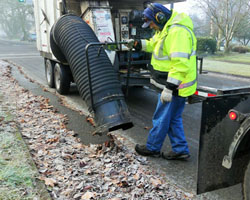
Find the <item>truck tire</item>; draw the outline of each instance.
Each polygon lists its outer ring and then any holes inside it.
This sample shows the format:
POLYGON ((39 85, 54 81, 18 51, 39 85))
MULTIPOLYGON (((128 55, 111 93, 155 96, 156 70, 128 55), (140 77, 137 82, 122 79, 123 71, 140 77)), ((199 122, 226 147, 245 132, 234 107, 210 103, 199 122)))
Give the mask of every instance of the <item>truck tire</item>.
POLYGON ((56 90, 58 93, 63 95, 68 94, 70 87, 70 80, 71 82, 69 67, 58 63, 55 64, 54 72, 55 86, 56 90))
POLYGON ((52 61, 48 59, 45 59, 45 74, 47 83, 50 88, 54 88, 55 87, 54 76, 54 71, 55 63, 52 61))
POLYGON ((243 188, 244 200, 250 200, 250 161, 245 172, 243 184, 243 188))

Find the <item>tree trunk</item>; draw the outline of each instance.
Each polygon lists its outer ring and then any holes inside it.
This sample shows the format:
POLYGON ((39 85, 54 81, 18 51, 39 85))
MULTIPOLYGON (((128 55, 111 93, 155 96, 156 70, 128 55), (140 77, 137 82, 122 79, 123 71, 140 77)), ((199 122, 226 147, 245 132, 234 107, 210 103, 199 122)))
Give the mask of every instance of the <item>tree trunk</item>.
POLYGON ((220 28, 218 31, 217 47, 217 50, 220 50, 220 46, 222 38, 222 31, 220 28))
POLYGON ((225 51, 224 49, 225 53, 229 53, 230 49, 229 46, 230 42, 231 41, 227 40, 225 42, 225 51))
POLYGON ((213 37, 214 37, 214 23, 212 18, 214 17, 212 16, 211 15, 210 24, 210 36, 213 37))

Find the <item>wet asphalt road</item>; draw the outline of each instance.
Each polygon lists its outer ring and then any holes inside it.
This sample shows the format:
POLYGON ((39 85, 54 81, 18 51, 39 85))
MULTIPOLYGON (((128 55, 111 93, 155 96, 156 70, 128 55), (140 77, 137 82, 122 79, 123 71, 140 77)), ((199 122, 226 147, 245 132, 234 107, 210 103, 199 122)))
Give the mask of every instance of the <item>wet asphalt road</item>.
MULTIPOLYGON (((192 158, 186 162, 171 161, 171 162, 161 159, 151 159, 155 165, 155 167, 161 167, 171 181, 179 186, 184 188, 188 191, 195 193, 196 187, 197 159, 199 140, 199 136, 201 109, 201 104, 197 104, 187 105, 183 114, 184 127, 192 158)), ((122 133, 126 135, 132 142, 144 144, 146 141, 148 130, 152 125, 151 120, 157 100, 157 94, 152 90, 144 88, 133 88, 129 90, 129 95, 126 99, 135 127, 122 133)), ((46 86, 44 72, 43 59, 36 50, 35 43, 27 43, 0 41, 0 59, 6 59, 11 61, 22 67, 25 72, 28 76, 42 85, 46 86)), ((83 143, 101 143, 108 139, 106 136, 92 136, 91 134, 94 130, 86 121, 84 116, 79 116, 79 113, 66 108, 60 104, 60 100, 55 94, 54 90, 49 90, 52 92, 44 92, 39 85, 30 83, 14 68, 13 72, 15 76, 23 86, 30 90, 37 95, 42 95, 48 97, 53 105, 61 112, 68 115, 70 120, 68 126, 71 129, 78 133, 83 143)), ((236 78, 232 81, 233 78, 209 73, 199 76, 199 85, 213 87, 223 89, 221 88, 244 86, 249 86, 250 82, 248 79, 236 78)), ((241 191, 242 189, 240 183, 238 185, 228 188, 218 190, 200 195, 197 195, 198 199, 230 199, 234 200, 238 199, 242 199, 241 191)), ((66 98, 69 102, 79 109, 87 113, 86 105, 80 98, 75 86, 73 85, 69 94, 66 98)), ((169 149, 169 142, 167 138, 162 150, 167 152, 169 149)))

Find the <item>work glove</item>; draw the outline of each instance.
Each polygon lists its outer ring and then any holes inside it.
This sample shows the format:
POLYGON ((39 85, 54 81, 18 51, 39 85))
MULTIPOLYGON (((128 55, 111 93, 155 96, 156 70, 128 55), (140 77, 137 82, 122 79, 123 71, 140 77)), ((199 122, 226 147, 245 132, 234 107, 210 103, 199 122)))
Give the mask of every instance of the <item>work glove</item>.
POLYGON ((164 88, 161 94, 160 99, 162 104, 166 103, 167 102, 171 102, 172 100, 172 95, 173 91, 165 87, 164 88))
POLYGON ((140 51, 142 48, 142 44, 140 39, 130 39, 126 41, 128 43, 124 45, 126 46, 130 49, 133 49, 133 47, 136 51, 140 51))
POLYGON ((135 40, 133 39, 128 39, 126 42, 128 43, 124 45, 126 46, 130 49, 134 48, 135 40))
POLYGON ((142 43, 140 39, 136 39, 134 43, 134 47, 136 51, 140 51, 142 48, 142 43))

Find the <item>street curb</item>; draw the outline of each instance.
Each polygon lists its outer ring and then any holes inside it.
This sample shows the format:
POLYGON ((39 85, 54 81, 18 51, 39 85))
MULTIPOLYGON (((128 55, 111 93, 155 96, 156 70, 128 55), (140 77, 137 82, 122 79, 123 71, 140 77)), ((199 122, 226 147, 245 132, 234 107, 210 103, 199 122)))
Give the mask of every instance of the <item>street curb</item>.
MULTIPOLYGON (((36 183, 37 192, 39 193, 39 196, 41 200, 50 200, 52 199, 43 181, 36 177, 35 181, 36 183)), ((17 128, 17 130, 16 135, 18 139, 22 140, 25 147, 25 151, 27 155, 27 160, 33 170, 37 172, 38 176, 39 174, 39 172, 35 164, 29 151, 29 149, 25 140, 22 136, 21 132, 19 128, 17 128)))

